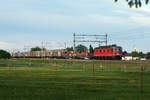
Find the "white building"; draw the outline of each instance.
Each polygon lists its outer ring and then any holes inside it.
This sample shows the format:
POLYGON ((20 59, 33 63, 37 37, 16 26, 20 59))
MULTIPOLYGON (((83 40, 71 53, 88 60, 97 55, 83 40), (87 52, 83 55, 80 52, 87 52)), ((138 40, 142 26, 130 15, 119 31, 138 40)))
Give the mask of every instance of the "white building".
POLYGON ((139 57, 126 56, 121 58, 123 59, 122 60, 128 61, 133 60, 139 60, 139 57))
POLYGON ((133 57, 131 56, 124 56, 126 57, 122 57, 122 60, 128 61, 133 59, 133 57))

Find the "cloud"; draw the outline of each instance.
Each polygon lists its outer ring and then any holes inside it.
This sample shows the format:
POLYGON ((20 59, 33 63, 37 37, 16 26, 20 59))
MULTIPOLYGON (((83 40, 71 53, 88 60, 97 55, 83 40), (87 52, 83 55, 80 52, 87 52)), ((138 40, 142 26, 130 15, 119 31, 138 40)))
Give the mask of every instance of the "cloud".
MULTIPOLYGON (((24 44, 21 45, 16 43, 16 44, 5 42, 0 41, 0 49, 6 50, 10 52, 15 52, 27 50, 28 52, 30 49, 30 48, 38 46, 41 47, 42 46, 41 43, 37 42, 33 43, 29 43, 31 44, 27 43, 30 45, 22 45, 24 44)), ((50 50, 59 49, 64 49, 65 47, 65 42, 49 41, 51 42, 45 42, 43 43, 43 47, 45 47, 50 50)))
POLYGON ((0 49, 5 49, 6 50, 18 47, 17 45, 10 43, 0 41, 0 49))
POLYGON ((142 11, 148 13, 149 15, 150 11, 150 8, 141 8, 142 11))
POLYGON ((131 8, 121 7, 121 9, 117 9, 112 12, 117 13, 120 15, 119 18, 123 18, 126 19, 126 22, 128 19, 128 23, 130 21, 131 22, 135 25, 133 26, 137 26, 150 25, 150 14, 149 16, 150 12, 150 8, 146 8, 145 6, 142 6, 142 8, 133 8, 135 7, 131 8))
POLYGON ((91 14, 93 15, 88 15, 89 19, 90 19, 98 23, 102 23, 113 24, 121 24, 125 22, 125 20, 126 19, 115 16, 108 16, 97 14, 91 14))
POLYGON ((126 20, 125 18, 118 16, 108 15, 96 13, 90 14, 90 13, 86 15, 74 15, 62 14, 56 13, 56 14, 45 12, 27 11, 23 11, 25 12, 6 12, 0 13, 0 19, 1 21, 11 23, 17 25, 24 25, 29 27, 42 28, 49 28, 49 26, 54 27, 72 27, 85 26, 85 24, 86 22, 86 25, 97 24, 111 24, 109 23, 116 24, 122 24, 123 22, 127 22, 124 20, 126 20))
POLYGON ((136 23, 140 24, 141 25, 150 25, 150 17, 142 15, 134 15, 129 18, 136 23))
POLYGON ((0 48, 2 49, 10 47, 9 46, 9 44, 5 42, 0 42, 0 48))

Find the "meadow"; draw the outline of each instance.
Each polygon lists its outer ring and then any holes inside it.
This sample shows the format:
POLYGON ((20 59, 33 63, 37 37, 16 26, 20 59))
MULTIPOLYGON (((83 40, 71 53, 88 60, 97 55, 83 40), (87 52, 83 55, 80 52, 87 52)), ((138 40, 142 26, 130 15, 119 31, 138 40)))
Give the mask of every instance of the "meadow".
POLYGON ((0 60, 0 100, 149 100, 150 96, 150 67, 150 62, 146 62, 138 61, 134 62, 120 61, 101 61, 79 60, 74 60, 40 59, 10 59, 8 60, 0 60))

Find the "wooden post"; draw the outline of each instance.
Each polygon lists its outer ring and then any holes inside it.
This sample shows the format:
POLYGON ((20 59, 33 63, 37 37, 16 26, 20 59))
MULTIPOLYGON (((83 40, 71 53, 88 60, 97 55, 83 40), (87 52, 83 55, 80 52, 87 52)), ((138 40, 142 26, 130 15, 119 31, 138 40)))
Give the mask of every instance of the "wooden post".
POLYGON ((126 72, 126 65, 123 66, 123 71, 126 72))
POLYGON ((82 64, 82 73, 84 70, 84 64, 82 64))
POLYGON ((144 72, 148 71, 147 70, 147 66, 144 66, 144 72))
POLYGON ((74 68, 74 64, 73 59, 71 59, 73 68, 74 68))
POLYGON ((83 71, 86 71, 86 64, 83 64, 83 71))
POLYGON ((8 63, 8 73, 10 73, 10 65, 8 63))
POLYGON ((111 67, 112 66, 108 65, 108 71, 111 71, 111 67))
POLYGON ((100 65, 100 70, 98 71, 103 71, 103 67, 104 66, 100 65))
POLYGON ((56 68, 57 66, 57 61, 55 64, 56 68))
POLYGON ((93 62, 93 76, 95 76, 95 64, 93 62))
POLYGON ((103 68, 102 69, 103 73, 105 70, 105 66, 102 65, 103 68))
POLYGON ((143 91, 143 71, 144 69, 142 65, 141 69, 140 78, 140 87, 142 93, 143 91))

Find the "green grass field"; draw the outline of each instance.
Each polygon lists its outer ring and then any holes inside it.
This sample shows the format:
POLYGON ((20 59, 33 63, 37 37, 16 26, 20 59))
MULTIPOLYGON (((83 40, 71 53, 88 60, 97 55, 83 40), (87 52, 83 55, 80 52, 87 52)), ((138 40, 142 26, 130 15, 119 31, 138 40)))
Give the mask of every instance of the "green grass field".
POLYGON ((85 61, 63 60, 49 60, 27 59, 12 59, 8 60, 0 60, 0 100, 149 100, 150 96, 150 62, 133 62, 111 61, 85 61), (143 91, 141 92, 140 84, 141 76, 141 67, 146 65, 143 75, 143 91))

